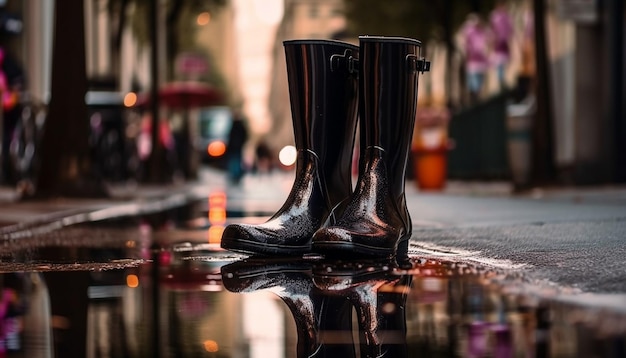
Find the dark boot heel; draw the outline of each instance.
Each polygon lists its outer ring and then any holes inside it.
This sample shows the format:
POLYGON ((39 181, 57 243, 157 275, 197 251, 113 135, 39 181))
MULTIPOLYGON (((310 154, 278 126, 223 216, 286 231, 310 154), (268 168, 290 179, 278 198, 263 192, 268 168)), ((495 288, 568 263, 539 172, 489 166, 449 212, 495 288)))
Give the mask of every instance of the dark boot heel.
POLYGON ((397 264, 399 268, 404 269, 410 269, 412 266, 408 253, 408 249, 411 237, 411 233, 409 233, 400 238, 396 251, 395 259, 397 264))
POLYGON ((396 256, 398 257, 403 256, 407 256, 408 258, 408 248, 411 236, 411 232, 401 237, 398 243, 396 251, 396 256))

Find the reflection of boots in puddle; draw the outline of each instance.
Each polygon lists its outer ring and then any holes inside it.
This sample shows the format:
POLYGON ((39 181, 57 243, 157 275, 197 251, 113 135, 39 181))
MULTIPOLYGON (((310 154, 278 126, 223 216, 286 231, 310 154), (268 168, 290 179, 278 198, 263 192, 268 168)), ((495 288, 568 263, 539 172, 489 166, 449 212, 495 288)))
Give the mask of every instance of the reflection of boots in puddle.
POLYGON ((335 262, 319 263, 313 267, 313 278, 316 286, 328 296, 346 297, 356 310, 358 320, 361 357, 408 357, 408 352, 406 338, 406 319, 405 315, 406 301, 412 277, 408 275, 397 275, 393 273, 391 263, 387 262, 335 262))
POLYGON ((353 337, 352 332, 352 305, 344 296, 328 295, 323 291, 317 290, 314 291, 317 297, 321 297, 320 304, 320 309, 318 313, 320 348, 312 357, 319 358, 325 357, 330 358, 336 357, 345 358, 352 358, 356 357, 353 337))
POLYGON ((348 345, 342 343, 346 336, 342 332, 351 332, 351 312, 349 303, 341 297, 324 298, 314 285, 312 280, 310 263, 302 260, 258 259, 251 258, 246 260, 239 261, 223 266, 221 270, 224 287, 230 292, 243 293, 265 290, 272 292, 278 296, 287 306, 294 318, 298 337, 297 350, 297 357, 336 357, 349 358, 354 357, 354 350, 352 342, 348 345), (321 330, 333 333, 329 336, 323 337, 317 333, 321 330))

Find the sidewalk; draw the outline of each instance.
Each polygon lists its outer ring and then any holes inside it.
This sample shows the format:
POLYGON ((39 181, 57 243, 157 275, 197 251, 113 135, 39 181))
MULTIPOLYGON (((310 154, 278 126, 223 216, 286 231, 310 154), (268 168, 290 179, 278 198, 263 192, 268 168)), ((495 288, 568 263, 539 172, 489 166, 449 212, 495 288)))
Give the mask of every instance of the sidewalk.
MULTIPOLYGON (((536 190, 523 195, 512 195, 511 187, 506 183, 482 183, 450 182, 443 192, 420 192, 410 180, 406 185, 407 201, 413 222, 413 235, 410 249, 413 254, 439 257, 460 261, 470 261, 504 269, 522 270, 538 283, 563 287, 576 291, 603 294, 626 294, 626 187, 569 188, 536 190)), ((20 202, 10 188, 0 187, 0 238, 8 238, 13 232, 68 218, 73 223, 154 212, 207 197, 214 189, 227 191, 229 207, 254 207, 259 212, 272 212, 280 206, 289 191, 292 178, 290 172, 270 176, 244 178, 243 187, 231 190, 220 172, 209 170, 202 173, 198 181, 166 186, 115 186, 111 200, 62 199, 39 202, 20 202)))
POLYGON ((201 182, 192 181, 187 183, 164 185, 141 185, 131 184, 115 185, 110 188, 111 198, 95 199, 85 199, 63 198, 44 200, 33 200, 21 201, 17 192, 9 187, 0 187, 0 240, 5 235, 15 231, 72 217, 76 219, 77 215, 84 215, 82 221, 99 220, 110 218, 143 214, 159 211, 205 197, 207 194, 205 186, 201 182))

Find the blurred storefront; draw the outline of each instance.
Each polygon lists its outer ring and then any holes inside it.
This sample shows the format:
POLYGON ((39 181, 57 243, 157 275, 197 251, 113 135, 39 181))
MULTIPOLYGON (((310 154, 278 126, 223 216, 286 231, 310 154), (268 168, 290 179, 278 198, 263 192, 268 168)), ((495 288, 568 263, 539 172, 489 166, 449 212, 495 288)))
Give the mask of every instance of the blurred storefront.
MULTIPOLYGON (((573 119, 569 122, 567 134, 571 144, 568 148, 572 180, 577 183, 626 182, 626 103, 624 55, 626 44, 626 12, 623 1, 619 0, 600 1, 596 0, 559 0, 551 2, 559 19, 573 27, 572 38, 574 44, 569 55, 570 60, 567 66, 567 76, 571 81, 570 86, 559 86, 564 81, 553 79, 556 94, 567 94, 570 100, 559 107, 567 109, 573 119)), ((555 38, 551 43, 555 45, 559 43, 555 38)), ((559 131, 556 137, 561 137, 563 131, 559 131)))

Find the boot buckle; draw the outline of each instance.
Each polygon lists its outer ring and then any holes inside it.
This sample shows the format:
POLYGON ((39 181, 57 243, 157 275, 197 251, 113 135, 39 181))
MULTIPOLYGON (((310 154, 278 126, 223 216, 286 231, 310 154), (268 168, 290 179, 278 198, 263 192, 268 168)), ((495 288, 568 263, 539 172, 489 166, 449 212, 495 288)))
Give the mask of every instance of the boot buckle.
POLYGON ((350 74, 358 73, 359 61, 358 59, 352 56, 352 50, 346 49, 343 55, 335 54, 330 57, 330 65, 331 71, 336 71, 341 69, 345 67, 350 74))
POLYGON ((430 71, 430 61, 427 61, 423 58, 422 58, 416 62, 416 70, 422 73, 430 71))
POLYGON ((426 61, 426 59, 422 57, 418 59, 416 55, 412 54, 410 54, 406 56, 407 66, 408 64, 408 70, 411 72, 420 72, 422 73, 430 71, 430 61, 426 61))

